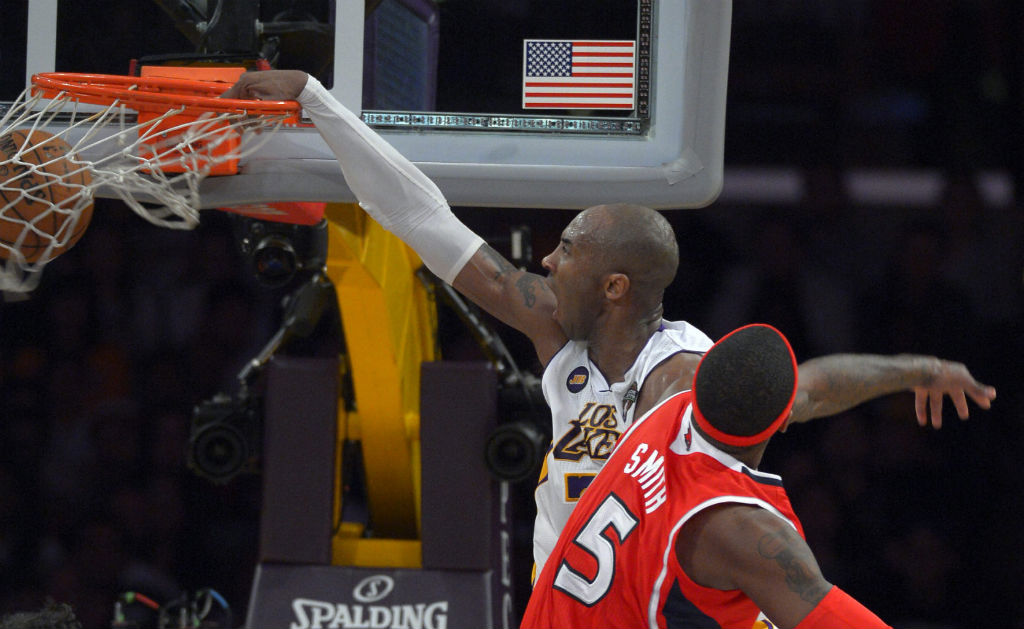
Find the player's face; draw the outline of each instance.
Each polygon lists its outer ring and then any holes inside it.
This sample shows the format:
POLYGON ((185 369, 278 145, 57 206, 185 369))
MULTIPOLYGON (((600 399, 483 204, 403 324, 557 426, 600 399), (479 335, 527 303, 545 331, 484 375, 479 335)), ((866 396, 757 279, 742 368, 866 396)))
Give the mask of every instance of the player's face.
POLYGON ((548 272, 548 282, 557 302, 553 316, 568 337, 574 340, 586 340, 589 336, 595 319, 600 310, 602 293, 594 257, 597 251, 588 233, 594 227, 586 212, 576 216, 562 233, 558 247, 542 260, 542 265, 548 272))

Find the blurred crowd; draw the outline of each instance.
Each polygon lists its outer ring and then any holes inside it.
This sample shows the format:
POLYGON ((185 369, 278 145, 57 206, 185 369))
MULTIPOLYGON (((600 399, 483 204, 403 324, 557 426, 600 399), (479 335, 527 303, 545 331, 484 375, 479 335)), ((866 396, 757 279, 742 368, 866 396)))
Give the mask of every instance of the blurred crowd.
POLYGON ((917 427, 912 394, 892 395, 838 416, 795 427, 772 443, 762 467, 781 474, 827 578, 846 587, 889 622, 901 626, 1020 626, 1020 597, 1024 576, 1018 562, 1024 539, 1015 523, 1024 513, 1024 498, 1013 487, 1014 456, 1022 442, 1021 419, 1024 406, 1019 379, 1024 337, 1024 214, 1019 207, 986 208, 969 178, 951 178, 937 208, 859 207, 845 203, 841 186, 831 186, 827 198, 816 198, 813 185, 800 208, 720 208, 683 215, 677 228, 685 250, 691 223, 697 237, 708 238, 696 255, 683 256, 678 289, 666 303, 666 311, 691 320, 715 337, 747 321, 767 321, 786 331, 800 360, 833 352, 909 353, 930 354, 964 362, 980 381, 997 386, 1000 396, 990 412, 972 407, 970 422, 959 423, 947 400, 941 432, 917 427))
MULTIPOLYGON (((227 215, 212 213, 195 233, 154 228, 118 202, 99 200, 88 235, 70 252, 47 267, 40 287, 26 301, 8 300, 0 306, 0 439, 4 445, 0 472, 0 611, 39 609, 44 595, 72 604, 84 627, 109 627, 118 596, 134 591, 162 604, 203 588, 213 588, 243 612, 255 561, 260 496, 258 478, 244 476, 218 487, 186 469, 186 452, 193 406, 217 393, 236 391, 235 375, 269 338, 276 324, 278 295, 260 287, 240 256, 227 215)), ((150 612, 136 602, 143 617, 150 612)))

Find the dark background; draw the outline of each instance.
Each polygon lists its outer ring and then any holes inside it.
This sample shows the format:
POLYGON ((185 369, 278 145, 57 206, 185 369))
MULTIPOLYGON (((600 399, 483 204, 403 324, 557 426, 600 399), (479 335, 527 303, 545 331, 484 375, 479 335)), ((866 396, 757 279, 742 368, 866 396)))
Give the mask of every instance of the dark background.
MULTIPOLYGON (((713 337, 754 319, 777 325, 789 335, 800 360, 835 351, 931 353, 966 363, 978 379, 999 389, 994 408, 961 424, 948 409, 941 432, 916 427, 911 394, 893 396, 793 430, 774 441, 762 468, 782 474, 825 574, 891 623, 903 627, 1024 626, 1021 519, 1024 509, 1016 480, 1021 437, 1022 265, 1021 151, 1022 17, 1010 0, 877 0, 738 2, 734 4, 726 135, 726 185, 722 197, 707 209, 667 211, 682 244, 680 271, 665 300, 666 317, 689 320, 713 337), (891 194, 870 200, 853 185, 862 174, 897 175, 891 194), (740 192, 743 172, 767 167, 765 194, 740 192), (923 199, 910 193, 920 172, 935 178, 935 193, 923 199), (781 179, 798 183, 787 196, 767 194, 781 179)), ((216 588, 243 618, 255 559, 260 498, 258 478, 245 476, 216 487, 186 470, 183 456, 193 404, 235 387, 235 373, 276 331, 284 290, 261 287, 238 253, 227 215, 208 211, 196 232, 183 233, 153 228, 114 201, 99 200, 90 230, 75 249, 49 265, 31 299, 0 305, 0 612, 38 608, 45 594, 72 603, 87 627, 107 626, 116 594, 131 588, 166 602, 185 589, 216 588)), ((456 214, 505 252, 510 228, 525 223, 533 229, 534 271, 573 212, 456 207, 456 214)), ((472 12, 456 1, 442 6, 442 33, 457 31, 475 42, 490 41, 502 21, 526 20, 536 1, 478 0, 472 12)), ((6 93, 23 80, 16 56, 24 47, 24 2, 14 2, 2 25, 1 78, 6 93)), ((441 313, 448 358, 477 356, 457 322, 441 313)), ((441 52, 439 76, 455 77, 438 98, 467 98, 456 86, 461 59, 441 52)), ((498 325, 521 365, 537 369, 527 341, 498 325)), ((532 521, 529 481, 520 485, 520 540, 527 540, 532 521)), ((187 46, 157 27, 139 48, 187 46)), ((87 57, 103 49, 84 40, 64 48, 87 57)))

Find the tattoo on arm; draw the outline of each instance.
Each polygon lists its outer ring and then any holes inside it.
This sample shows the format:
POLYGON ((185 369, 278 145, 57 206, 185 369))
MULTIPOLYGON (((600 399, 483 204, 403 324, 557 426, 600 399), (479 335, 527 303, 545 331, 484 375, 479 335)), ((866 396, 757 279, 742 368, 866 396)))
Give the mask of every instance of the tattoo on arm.
POLYGON ((483 244, 474 255, 473 260, 476 281, 468 280, 455 286, 459 290, 488 312, 516 328, 524 331, 534 324, 520 320, 519 316, 544 304, 550 296, 550 290, 544 278, 538 275, 519 269, 489 245, 483 244), (521 297, 523 306, 518 305, 521 297))
POLYGON ((516 270, 514 266, 506 259, 489 245, 485 244, 479 249, 495 267, 494 272, 493 279, 497 280, 506 275, 516 270))
POLYGON ((761 537, 758 543, 758 554, 767 559, 773 559, 786 573, 786 582, 790 590, 798 594, 802 600, 815 604, 821 600, 827 593, 826 583, 808 563, 805 557, 801 557, 800 549, 795 547, 796 533, 785 528, 782 528, 775 532, 767 534, 761 537))
POLYGON ((516 285, 523 297, 524 305, 528 308, 533 308, 536 303, 536 294, 535 294, 537 283, 541 279, 537 276, 525 273, 516 281, 516 285))
POLYGON ((934 378, 935 368, 927 362, 926 357, 906 356, 887 357, 870 355, 836 354, 808 360, 800 366, 800 388, 803 396, 798 396, 799 403, 794 406, 794 421, 801 421, 839 413, 874 398, 923 385, 934 378))

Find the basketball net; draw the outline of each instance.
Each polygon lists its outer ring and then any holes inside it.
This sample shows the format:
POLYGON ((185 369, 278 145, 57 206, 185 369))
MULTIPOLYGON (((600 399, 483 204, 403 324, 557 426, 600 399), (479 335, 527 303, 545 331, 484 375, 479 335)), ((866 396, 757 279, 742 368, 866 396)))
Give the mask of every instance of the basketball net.
MULTIPOLYGON (((0 161, 0 187, 8 201, 0 209, 4 221, 23 224, 21 235, 12 242, 1 241, 0 292, 29 292, 38 285, 41 269, 65 249, 84 210, 92 205, 95 196, 119 199, 140 216, 157 226, 174 229, 192 229, 199 224, 200 184, 209 174, 228 175, 236 173, 239 161, 259 149, 281 125, 297 121, 298 105, 289 113, 246 110, 226 111, 198 110, 189 104, 173 102, 173 96, 160 96, 167 99, 142 105, 127 98, 102 97, 98 100, 65 90, 29 88, 24 91, 0 119, 0 138, 16 130, 45 131, 72 146, 65 158, 74 166, 66 175, 35 178, 38 184, 27 190, 5 173, 43 169, 46 165, 25 162, 22 156, 33 149, 29 145, 0 161), (22 219, 17 207, 27 200, 50 205, 43 213, 33 213, 30 219, 22 219), (52 235, 39 228, 50 212, 60 212, 62 228, 52 235), (32 242, 47 241, 42 255, 26 256, 21 247, 30 233, 32 242), (51 202, 46 186, 63 185, 58 203, 51 202), (84 170, 89 173, 85 184, 69 183, 70 178, 84 170), (82 106, 81 102, 100 105, 100 109, 82 106)), ((128 78, 93 75, 93 78, 128 78)), ((221 92, 229 86, 221 83, 221 92)))

